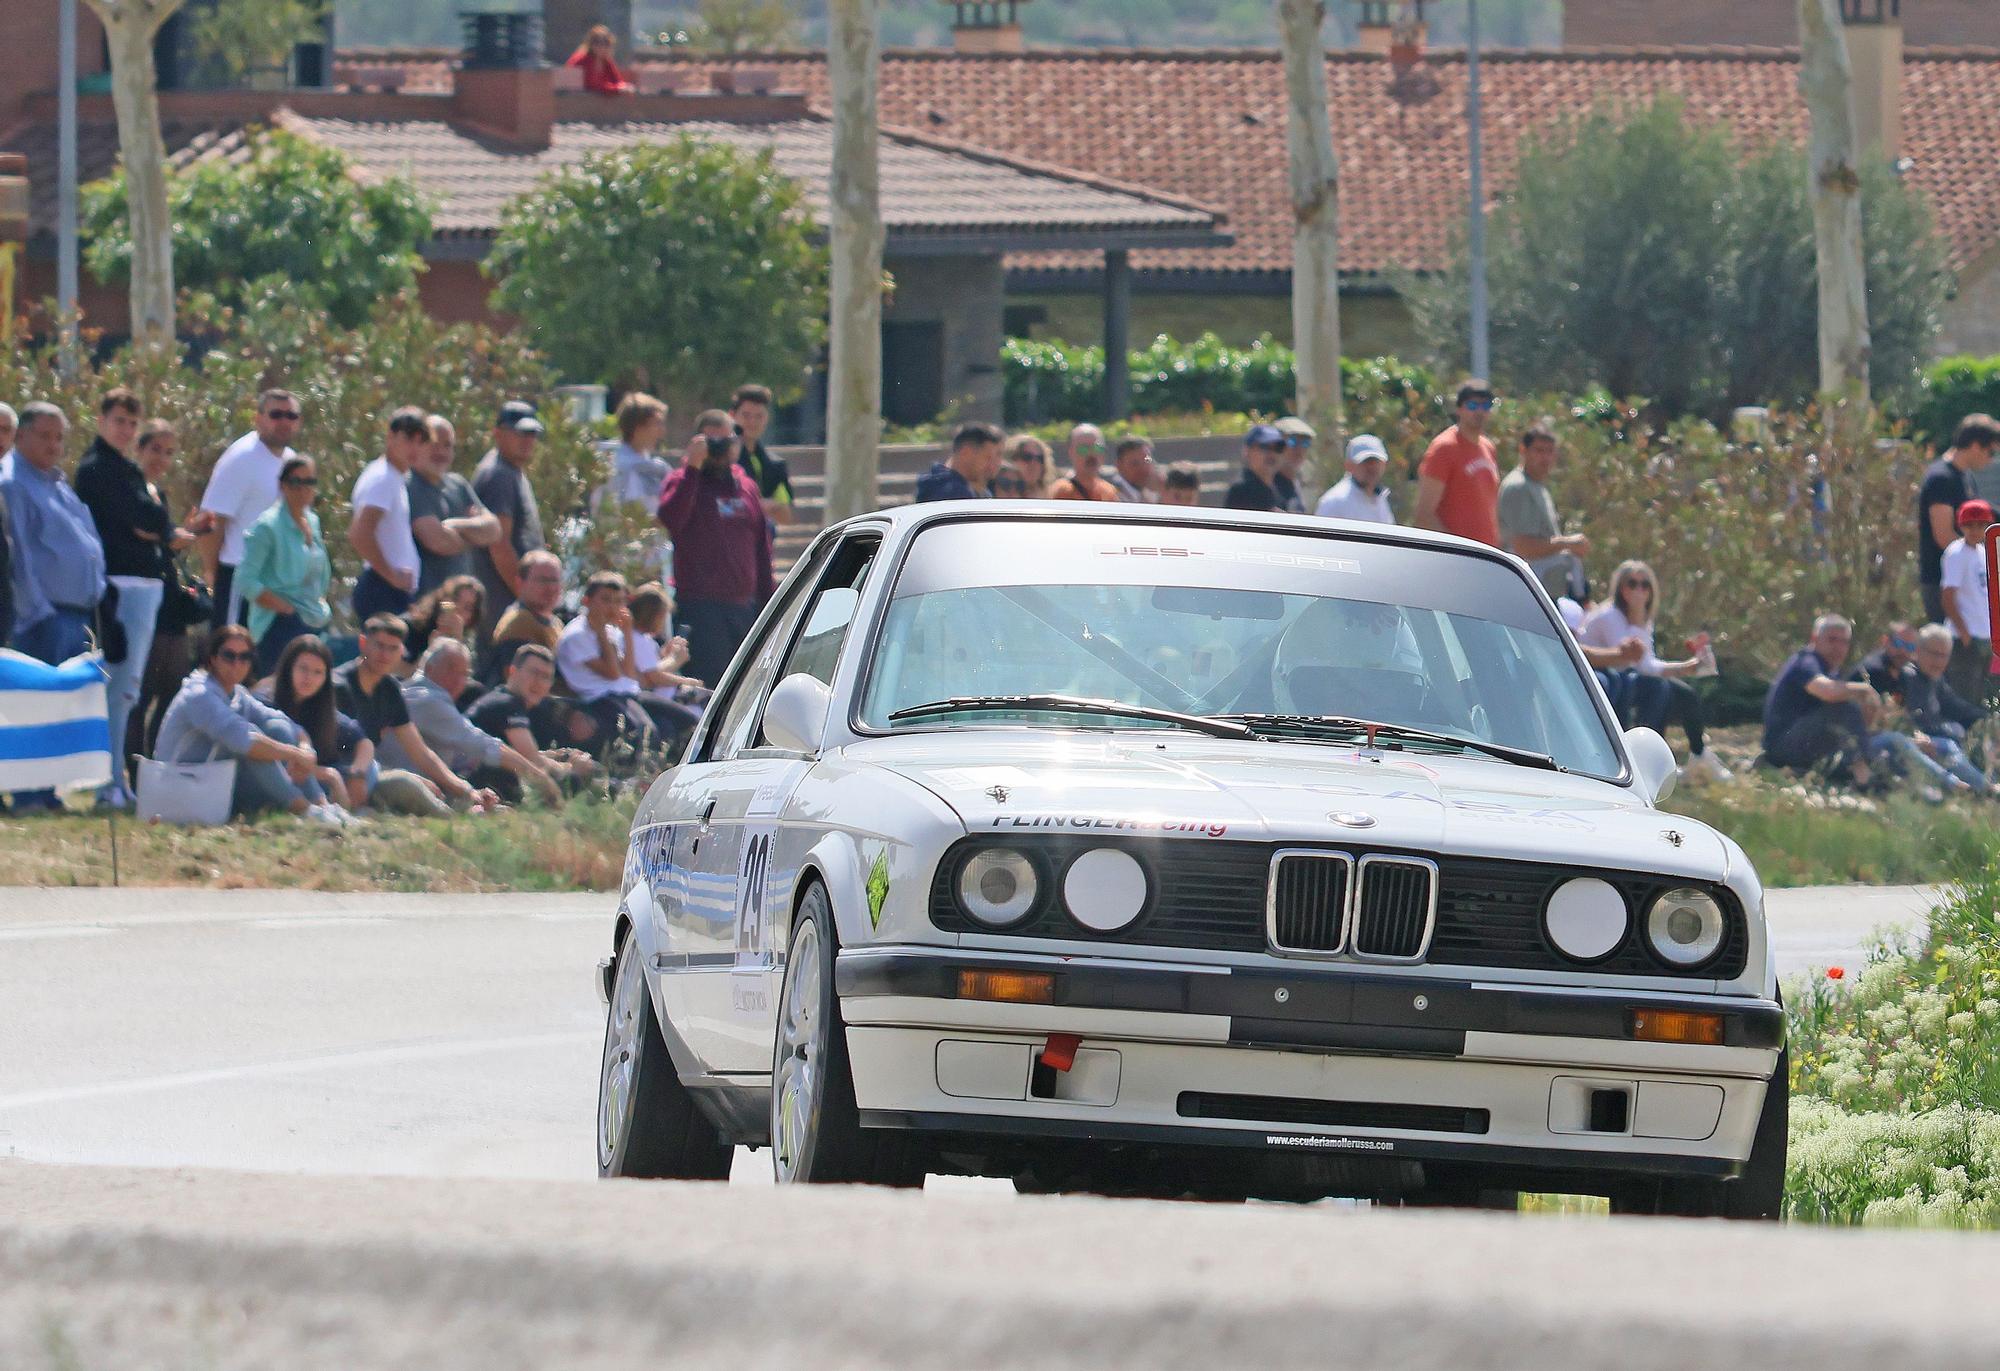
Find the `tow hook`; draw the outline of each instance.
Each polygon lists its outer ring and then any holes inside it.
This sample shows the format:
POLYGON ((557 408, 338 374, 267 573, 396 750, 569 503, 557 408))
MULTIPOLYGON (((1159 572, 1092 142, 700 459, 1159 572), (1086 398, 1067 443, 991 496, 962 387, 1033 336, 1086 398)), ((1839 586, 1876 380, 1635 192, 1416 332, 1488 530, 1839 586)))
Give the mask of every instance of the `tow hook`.
POLYGON ((1031 1070, 1030 1097, 1048 1099, 1056 1098, 1057 1075, 1072 1070, 1081 1041, 1080 1035, 1058 1033, 1049 1035, 1031 1070))

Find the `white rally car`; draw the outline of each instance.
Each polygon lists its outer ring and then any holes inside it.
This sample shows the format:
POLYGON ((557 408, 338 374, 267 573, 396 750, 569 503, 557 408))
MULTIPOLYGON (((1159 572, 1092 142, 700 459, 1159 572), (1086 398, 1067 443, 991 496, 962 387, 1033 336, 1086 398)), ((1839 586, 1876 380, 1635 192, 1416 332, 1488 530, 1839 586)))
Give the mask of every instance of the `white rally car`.
POLYGON ((855 518, 823 532, 762 615, 677 767, 655 782, 636 816, 604 990, 608 1006, 597 1147, 603 1175, 726 1177, 732 1144, 771 1145, 778 1180, 918 1184, 926 1172, 1011 1176, 1023 1189, 1303 1199, 1334 1195, 1473 1205, 1524 1190, 1607 1194, 1617 1210, 1773 1216, 1781 1196, 1786 1140, 1784 1025, 1757 877, 1739 846, 1704 825, 1655 808, 1675 769, 1657 733, 1619 733, 1600 689, 1549 601, 1520 562, 1483 546, 1403 528, 1204 510, 957 501, 855 518))

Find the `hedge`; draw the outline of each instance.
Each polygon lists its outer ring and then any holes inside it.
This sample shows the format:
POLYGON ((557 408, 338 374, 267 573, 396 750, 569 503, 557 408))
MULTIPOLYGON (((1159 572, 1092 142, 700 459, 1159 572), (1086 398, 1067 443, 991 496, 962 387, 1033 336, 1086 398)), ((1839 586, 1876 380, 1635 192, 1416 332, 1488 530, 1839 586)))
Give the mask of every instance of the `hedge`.
POLYGON ((1938 360, 1925 370, 1911 420, 1915 434, 1935 447, 1947 446, 1960 419, 1971 413, 2000 414, 2000 357, 1953 356, 1938 360))

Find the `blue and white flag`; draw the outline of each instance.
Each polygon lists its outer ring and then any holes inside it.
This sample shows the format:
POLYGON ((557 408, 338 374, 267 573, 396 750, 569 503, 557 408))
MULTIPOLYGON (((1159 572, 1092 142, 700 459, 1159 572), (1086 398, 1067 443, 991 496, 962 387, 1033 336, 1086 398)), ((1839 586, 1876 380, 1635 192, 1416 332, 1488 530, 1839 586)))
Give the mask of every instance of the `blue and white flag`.
POLYGON ((111 746, 107 715, 106 674, 99 654, 79 655, 56 667, 13 651, 0 649, 0 792, 102 786, 111 778, 111 746))

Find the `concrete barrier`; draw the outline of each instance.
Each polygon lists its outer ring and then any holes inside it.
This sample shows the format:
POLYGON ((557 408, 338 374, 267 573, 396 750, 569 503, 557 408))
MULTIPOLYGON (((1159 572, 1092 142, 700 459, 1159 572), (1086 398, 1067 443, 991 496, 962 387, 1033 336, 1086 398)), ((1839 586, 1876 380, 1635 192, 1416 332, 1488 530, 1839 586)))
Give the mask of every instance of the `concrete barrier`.
POLYGON ((656 1184, 549 1184, 126 1171, 0 1163, 0 1366, 24 1368, 159 1366, 299 1371, 620 1367, 1050 1369, 1567 1368, 1877 1371, 1884 1366, 1986 1367, 2000 1351, 2000 1322, 1991 1313, 2000 1249, 1992 1237, 1816 1231, 1694 1223, 1273 1207, 1217 1208, 1069 1199, 1002 1201, 884 1192, 786 1192, 656 1184))

